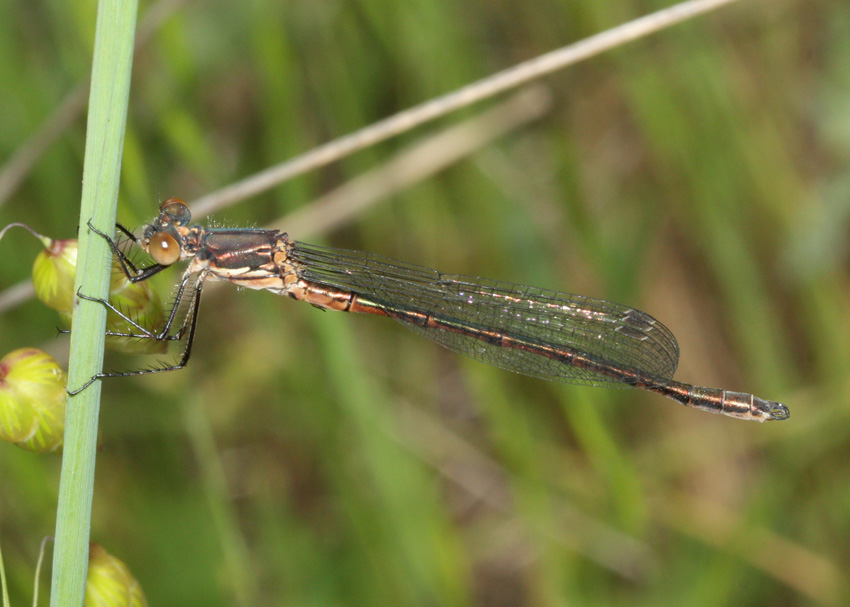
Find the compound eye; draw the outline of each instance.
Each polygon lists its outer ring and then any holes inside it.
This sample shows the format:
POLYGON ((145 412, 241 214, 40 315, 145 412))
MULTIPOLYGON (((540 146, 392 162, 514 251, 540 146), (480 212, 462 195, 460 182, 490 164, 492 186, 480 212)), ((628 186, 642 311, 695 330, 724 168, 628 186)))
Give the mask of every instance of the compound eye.
POLYGON ((181 253, 178 241, 170 234, 164 232, 160 232, 153 235, 150 239, 148 245, 148 252, 155 262, 163 266, 169 266, 180 260, 181 253))
POLYGON ((171 198, 164 201, 160 207, 160 212, 169 216, 175 225, 180 226, 187 226, 191 218, 191 212, 187 204, 182 199, 176 198, 171 198))

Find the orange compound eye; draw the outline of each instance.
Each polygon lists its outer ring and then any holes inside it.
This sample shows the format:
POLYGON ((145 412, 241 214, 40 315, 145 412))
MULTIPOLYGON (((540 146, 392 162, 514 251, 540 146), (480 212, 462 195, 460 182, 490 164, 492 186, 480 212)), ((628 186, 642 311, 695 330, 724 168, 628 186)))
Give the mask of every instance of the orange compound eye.
POLYGON ((164 232, 160 232, 153 235, 150 239, 148 246, 148 252, 156 263, 165 266, 169 266, 180 260, 181 254, 180 247, 176 239, 170 234, 164 232))

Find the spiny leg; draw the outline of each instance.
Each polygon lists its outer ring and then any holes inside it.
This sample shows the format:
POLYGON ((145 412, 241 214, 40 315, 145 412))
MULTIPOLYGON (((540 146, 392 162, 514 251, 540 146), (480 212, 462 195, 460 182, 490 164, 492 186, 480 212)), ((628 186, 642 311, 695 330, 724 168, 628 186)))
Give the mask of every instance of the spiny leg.
MULTIPOLYGON (((88 226, 90 230, 101 237, 106 240, 119 263, 125 276, 131 283, 135 283, 144 281, 168 267, 160 264, 154 264, 145 268, 139 269, 134 265, 111 237, 100 231, 89 221, 88 226)), ((138 241, 134 235, 120 224, 116 224, 116 228, 128 237, 134 244, 138 245, 138 241)))
MULTIPOLYGON (((103 304, 117 313, 146 334, 135 337, 163 340, 180 340, 188 329, 187 342, 180 360, 176 364, 154 368, 131 371, 115 372, 101 372, 92 377, 80 387, 75 390, 67 390, 68 394, 72 396, 81 392, 97 380, 110 377, 126 377, 159 373, 177 370, 184 368, 190 359, 197 323, 200 299, 204 280, 201 276, 195 284, 189 305, 189 310, 179 330, 174 336, 151 334, 137 323, 126 317, 107 302, 103 300, 81 296, 85 299, 103 304)), ((169 321, 169 329, 176 315, 176 311, 183 296, 189 275, 182 280, 169 321)))
MULTIPOLYGON (((86 295, 78 292, 77 296, 81 299, 101 304, 131 326, 140 331, 141 335, 131 334, 127 335, 113 332, 109 332, 105 334, 115 336, 144 338, 162 341, 180 339, 184 330, 184 327, 174 336, 169 335, 180 308, 188 284, 193 276, 192 274, 186 274, 181 280, 175 294, 172 306, 165 324, 160 331, 154 332, 144 327, 117 307, 107 300, 86 295)), ((199 284, 203 282, 204 277, 202 276, 197 279, 199 284)))

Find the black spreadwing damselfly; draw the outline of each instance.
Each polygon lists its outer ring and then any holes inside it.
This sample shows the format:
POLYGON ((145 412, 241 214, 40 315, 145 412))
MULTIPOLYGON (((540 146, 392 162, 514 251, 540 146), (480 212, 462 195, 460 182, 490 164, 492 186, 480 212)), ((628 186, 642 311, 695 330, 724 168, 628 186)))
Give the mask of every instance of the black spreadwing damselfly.
POLYGON ((143 370, 100 373, 72 393, 78 393, 99 378, 148 374, 184 368, 190 358, 203 286, 207 280, 227 281, 249 289, 267 290, 326 309, 390 317, 447 348, 494 366, 534 377, 579 385, 640 388, 661 394, 687 406, 742 419, 763 421, 789 419, 789 410, 784 405, 749 394, 696 386, 673 380, 680 352, 675 337, 665 326, 644 312, 608 301, 468 276, 452 275, 368 253, 317 246, 295 241, 279 230, 206 228, 190 225, 190 208, 180 198, 163 201, 159 214, 138 239, 119 224, 118 229, 151 256, 156 264, 137 269, 112 238, 88 226, 109 242, 130 282, 141 282, 180 261, 190 262, 175 290, 175 302, 163 327, 155 331, 142 326, 105 301, 80 294, 81 298, 101 303, 128 321, 137 333, 108 333, 122 337, 185 342, 183 353, 177 364, 143 370))

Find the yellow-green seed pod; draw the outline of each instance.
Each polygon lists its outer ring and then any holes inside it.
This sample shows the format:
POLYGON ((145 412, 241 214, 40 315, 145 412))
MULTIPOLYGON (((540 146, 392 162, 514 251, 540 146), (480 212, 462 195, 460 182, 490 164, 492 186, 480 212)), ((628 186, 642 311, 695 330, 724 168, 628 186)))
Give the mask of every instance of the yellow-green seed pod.
POLYGON ((32 278, 37 297, 47 306, 65 315, 70 315, 73 309, 74 291, 74 282, 77 262, 78 244, 77 239, 53 240, 44 238, 45 247, 36 257, 33 267, 32 278))
POLYGON ((92 543, 90 547, 88 573, 84 603, 84 607, 147 607, 146 599, 139 583, 132 575, 125 563, 110 554, 103 548, 97 544, 92 543))
POLYGON ((63 445, 65 412, 67 399, 66 388, 67 378, 65 373, 51 356, 35 348, 21 348, 11 352, 0 360, 0 439, 13 443, 26 450, 42 453, 57 450, 63 445))
MULTIPOLYGON (((77 239, 57 240, 40 237, 46 248, 37 255, 33 268, 33 282, 37 296, 45 305, 59 312, 63 325, 71 327, 74 295, 74 283, 77 261, 78 243, 77 239)), ((159 327, 164 321, 163 304, 148 282, 133 283, 128 280, 117 260, 113 258, 109 300, 117 308, 144 327, 159 327)), ((123 338, 108 338, 107 343, 108 348, 126 353, 163 353, 167 348, 167 343, 151 340, 131 340, 123 338)), ((136 333, 140 331, 110 310, 107 319, 107 330, 120 333, 136 333)))
MULTIPOLYGON (((114 259, 109 299, 110 303, 144 327, 158 328, 165 322, 162 301, 147 281, 131 283, 121 269, 118 261, 114 259)), ((127 353, 151 354, 165 352, 168 344, 149 339, 141 340, 132 340, 121 338, 107 338, 107 344, 111 349, 127 353)), ((138 330, 110 310, 107 319, 107 329, 112 332, 127 333, 138 333, 138 330)))

